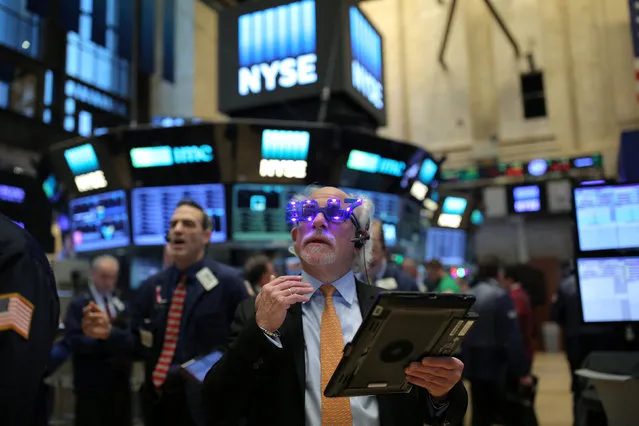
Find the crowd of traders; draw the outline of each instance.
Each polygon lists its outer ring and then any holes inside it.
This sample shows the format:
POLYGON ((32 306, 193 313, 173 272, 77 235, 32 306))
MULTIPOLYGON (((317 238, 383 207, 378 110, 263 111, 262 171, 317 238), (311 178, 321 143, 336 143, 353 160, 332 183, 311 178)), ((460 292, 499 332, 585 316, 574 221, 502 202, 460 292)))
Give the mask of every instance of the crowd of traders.
MULTIPOLYGON (((133 360, 144 360, 145 381, 139 393, 145 425, 195 425, 218 424, 202 400, 202 384, 187 377, 179 366, 197 357, 226 347, 231 339, 243 335, 233 326, 246 303, 256 305, 254 300, 266 287, 270 291, 277 280, 272 260, 261 254, 251 257, 241 270, 219 263, 205 255, 212 227, 211 220, 196 203, 185 199, 178 205, 171 219, 164 259, 165 269, 145 281, 131 302, 120 300, 116 287, 119 271, 118 259, 106 254, 93 260, 88 288, 74 298, 64 316, 65 333, 51 351, 47 374, 51 374, 68 359, 72 362, 76 425, 131 425, 133 416, 131 381, 133 360)), ((520 283, 516 268, 502 268, 494 258, 481 262, 474 280, 470 285, 451 277, 437 260, 425 264, 428 275, 425 281, 419 275, 417 262, 407 258, 401 266, 388 260, 381 223, 373 220, 368 229, 372 246, 364 269, 353 264, 356 279, 386 290, 410 291, 467 292, 477 297, 473 309, 481 318, 465 340, 460 357, 464 363, 463 374, 470 384, 473 425, 536 425, 534 412, 526 402, 533 398, 536 380, 531 374, 533 358, 533 328, 531 303, 520 283)), ((576 319, 572 299, 575 292, 562 285, 554 317, 568 328, 576 319)), ((570 344, 576 333, 568 332, 568 356, 573 370, 584 357, 584 348, 570 344)), ((260 370, 264 358, 252 360, 251 369, 260 370)), ((443 409, 431 400, 430 413, 440 413, 443 409)), ((300 294, 290 294, 301 299, 306 288, 300 287, 300 294)), ((454 398, 441 407, 456 406, 454 398)))

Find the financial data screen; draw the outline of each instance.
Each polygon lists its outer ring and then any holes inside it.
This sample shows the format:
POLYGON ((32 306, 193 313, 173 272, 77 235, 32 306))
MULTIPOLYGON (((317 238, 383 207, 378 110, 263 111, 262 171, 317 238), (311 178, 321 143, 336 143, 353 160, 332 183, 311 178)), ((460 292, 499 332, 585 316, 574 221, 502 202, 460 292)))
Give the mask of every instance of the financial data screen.
POLYGON ((630 185, 626 186, 586 187, 575 188, 574 197, 579 245, 581 251, 639 248, 639 185, 630 185))
POLYGON ((639 257, 629 257, 627 258, 586 258, 578 259, 577 264, 581 300, 584 322, 588 323, 595 322, 622 322, 639 321, 639 257))
POLYGON ((305 186, 282 185, 239 184, 234 186, 232 196, 233 216, 232 221, 233 239, 237 241, 284 240, 290 240, 290 226, 286 221, 286 206, 295 194, 304 191, 305 186))
POLYGON ((466 243, 466 234, 463 230, 446 228, 439 228, 433 227, 428 229, 426 239, 425 261, 438 260, 444 265, 451 266, 461 265, 465 263, 466 243))
POLYGON ((375 207, 375 213, 374 217, 385 223, 395 224, 399 224, 401 216, 401 200, 399 196, 394 194, 388 194, 357 189, 349 188, 344 188, 344 190, 348 195, 352 194, 356 195, 361 194, 371 199, 375 207))
POLYGON ((164 245, 166 234, 169 228, 172 215, 179 201, 183 199, 189 199, 198 203, 213 220, 213 231, 211 235, 211 243, 218 243, 226 241, 227 229, 225 210, 225 193, 223 184, 205 184, 201 185, 191 185, 136 188, 132 190, 133 240, 135 245, 145 246, 154 245, 164 245))
POLYGON ((540 187, 536 185, 530 185, 526 186, 517 186, 512 189, 513 207, 513 211, 516 213, 526 213, 539 212, 541 209, 541 200, 540 187))
POLYGON ((150 277, 156 274, 162 270, 162 262, 160 258, 144 258, 136 257, 131 260, 130 271, 130 290, 137 290, 143 282, 150 277))
POLYGON ((131 241, 126 191, 119 190, 75 199, 69 202, 69 212, 72 238, 76 252, 82 252, 117 248, 129 245, 131 241))

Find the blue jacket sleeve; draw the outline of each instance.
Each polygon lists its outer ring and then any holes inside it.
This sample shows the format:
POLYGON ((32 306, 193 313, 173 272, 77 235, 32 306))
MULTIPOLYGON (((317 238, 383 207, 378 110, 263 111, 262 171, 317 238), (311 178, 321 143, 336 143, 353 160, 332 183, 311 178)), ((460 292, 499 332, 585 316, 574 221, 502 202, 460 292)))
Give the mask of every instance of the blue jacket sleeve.
POLYGON ((81 299, 75 299, 69 305, 65 320, 65 337, 70 345, 72 353, 85 354, 103 354, 106 349, 100 340, 89 337, 84 334, 82 330, 82 326, 83 310, 85 305, 81 299))
POLYGON ((531 366, 526 357, 521 331, 519 327, 517 314, 514 303, 509 294, 505 293, 496 300, 496 337, 498 342, 505 342, 509 371, 518 377, 523 377, 529 374, 531 366))

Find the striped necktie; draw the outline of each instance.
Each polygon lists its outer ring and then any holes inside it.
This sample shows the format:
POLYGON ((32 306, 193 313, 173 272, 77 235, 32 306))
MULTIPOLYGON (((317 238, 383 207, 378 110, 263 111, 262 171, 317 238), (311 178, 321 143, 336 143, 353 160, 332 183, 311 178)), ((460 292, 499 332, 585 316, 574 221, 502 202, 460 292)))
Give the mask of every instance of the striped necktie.
POLYGON ((319 289, 325 297, 325 304, 322 316, 320 331, 320 352, 321 374, 321 415, 323 425, 340 426, 352 426, 353 422, 349 397, 329 398, 325 397, 323 392, 336 369, 343 354, 344 343, 341 325, 335 309, 333 297, 336 289, 333 285, 322 285, 319 289))
POLYGON ((187 276, 182 276, 175 291, 171 300, 162 350, 159 358, 152 375, 153 384, 158 388, 163 385, 166 380, 170 366, 173 360, 178 341, 181 321, 186 293, 186 284, 187 276))

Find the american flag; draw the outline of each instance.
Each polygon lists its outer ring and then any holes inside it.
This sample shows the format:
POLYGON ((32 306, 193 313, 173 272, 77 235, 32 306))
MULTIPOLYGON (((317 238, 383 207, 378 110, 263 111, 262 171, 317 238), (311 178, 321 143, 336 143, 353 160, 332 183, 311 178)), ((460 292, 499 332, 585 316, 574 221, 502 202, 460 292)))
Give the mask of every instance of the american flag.
POLYGON ((632 37, 634 57, 635 85, 635 93, 637 101, 639 102, 639 1, 635 0, 629 0, 630 18, 632 37))
POLYGON ((6 330, 11 329, 26 339, 28 340, 33 310, 33 305, 17 293, 12 293, 0 296, 0 330, 6 330))

